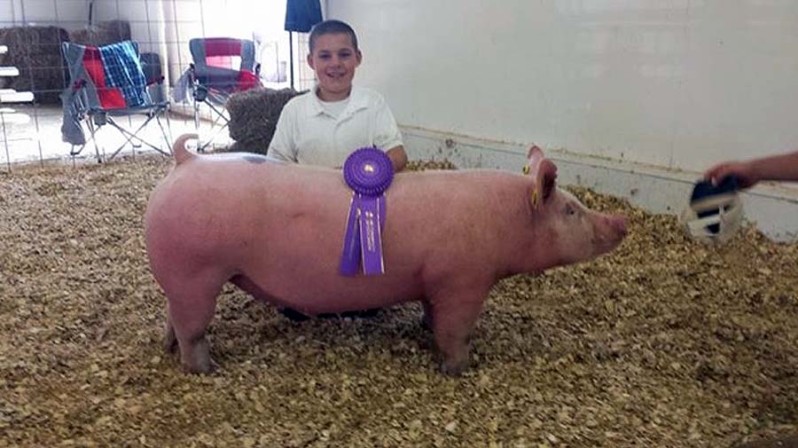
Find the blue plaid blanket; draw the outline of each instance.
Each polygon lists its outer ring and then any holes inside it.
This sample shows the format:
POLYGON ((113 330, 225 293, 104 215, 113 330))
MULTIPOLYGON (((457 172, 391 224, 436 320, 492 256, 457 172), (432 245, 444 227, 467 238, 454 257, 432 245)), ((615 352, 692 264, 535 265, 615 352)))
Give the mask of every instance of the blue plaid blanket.
POLYGON ((147 82, 142 69, 137 50, 131 41, 126 41, 99 47, 105 75, 106 85, 110 87, 116 87, 120 89, 128 107, 141 106, 149 103, 149 98, 146 89, 147 82))

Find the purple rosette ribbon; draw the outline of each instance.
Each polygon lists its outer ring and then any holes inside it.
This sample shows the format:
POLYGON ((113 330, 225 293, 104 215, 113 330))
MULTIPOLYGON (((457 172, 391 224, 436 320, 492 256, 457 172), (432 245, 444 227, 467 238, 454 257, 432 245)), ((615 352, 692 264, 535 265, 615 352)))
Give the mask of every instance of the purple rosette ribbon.
POLYGON ((357 149, 347 158, 343 166, 344 179, 353 192, 348 218, 339 270, 342 275, 355 276, 361 263, 365 275, 376 275, 384 273, 381 234, 386 214, 386 203, 384 193, 392 182, 394 173, 391 160, 381 149, 371 147, 357 149))

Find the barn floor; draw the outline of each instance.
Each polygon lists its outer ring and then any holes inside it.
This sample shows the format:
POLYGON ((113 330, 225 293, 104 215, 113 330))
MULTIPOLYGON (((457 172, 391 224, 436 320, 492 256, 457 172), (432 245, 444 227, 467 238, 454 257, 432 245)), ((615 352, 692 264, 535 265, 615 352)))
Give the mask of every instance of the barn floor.
POLYGON ((720 447, 798 432, 798 245, 774 244, 747 228, 726 246, 711 248, 686 240, 673 217, 650 215, 617 200, 578 190, 585 203, 594 208, 625 211, 631 218, 631 234, 614 254, 588 264, 553 270, 540 277, 516 276, 496 285, 473 339, 474 365, 461 379, 439 375, 431 350, 431 336, 419 326, 420 307, 411 305, 385 310, 375 319, 290 321, 230 286, 222 295, 211 330, 212 354, 222 367, 212 376, 182 374, 176 359, 161 351, 164 299, 148 270, 142 234, 142 216, 150 190, 171 164, 162 158, 141 157, 102 165, 30 167, 0 174, 0 446, 161 446, 320 447, 330 446, 541 447, 720 447))

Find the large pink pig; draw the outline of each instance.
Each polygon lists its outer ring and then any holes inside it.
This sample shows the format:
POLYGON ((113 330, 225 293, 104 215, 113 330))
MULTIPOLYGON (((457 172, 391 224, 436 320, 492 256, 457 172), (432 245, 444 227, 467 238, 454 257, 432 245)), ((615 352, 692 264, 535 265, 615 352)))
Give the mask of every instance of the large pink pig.
POLYGON ((339 274, 339 263, 352 193, 338 170, 272 163, 264 157, 250 154, 195 155, 185 148, 186 141, 196 136, 183 135, 174 143, 175 167, 152 193, 145 218, 147 249, 153 273, 169 300, 165 344, 168 350, 179 347, 182 364, 190 372, 210 372, 213 368, 206 331, 214 315, 217 295, 228 280, 259 299, 311 315, 369 309, 417 300, 423 303, 425 322, 431 327, 445 373, 457 374, 469 365, 468 339, 492 286, 500 279, 519 273, 540 273, 548 268, 588 260, 613 250, 627 233, 625 218, 587 210, 572 194, 555 188, 556 166, 536 147, 531 147, 525 174, 488 170, 437 171, 397 173, 387 193, 387 218, 382 236, 385 271, 384 275, 347 277, 339 274))

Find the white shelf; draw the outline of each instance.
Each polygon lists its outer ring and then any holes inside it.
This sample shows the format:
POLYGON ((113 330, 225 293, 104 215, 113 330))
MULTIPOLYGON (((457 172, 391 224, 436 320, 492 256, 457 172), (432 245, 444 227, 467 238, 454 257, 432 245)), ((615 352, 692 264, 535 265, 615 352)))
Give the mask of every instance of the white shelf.
POLYGON ((16 103, 31 102, 34 100, 34 96, 32 92, 17 92, 13 90, 9 92, 10 89, 5 89, 2 91, 0 91, 0 103, 16 103))
POLYGON ((8 66, 0 66, 0 76, 5 77, 14 77, 19 76, 19 71, 16 67, 8 66))

